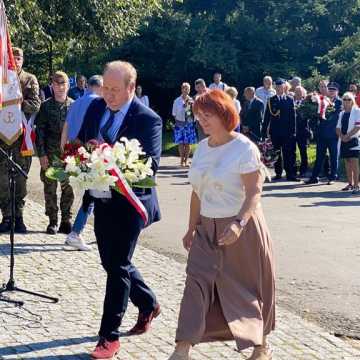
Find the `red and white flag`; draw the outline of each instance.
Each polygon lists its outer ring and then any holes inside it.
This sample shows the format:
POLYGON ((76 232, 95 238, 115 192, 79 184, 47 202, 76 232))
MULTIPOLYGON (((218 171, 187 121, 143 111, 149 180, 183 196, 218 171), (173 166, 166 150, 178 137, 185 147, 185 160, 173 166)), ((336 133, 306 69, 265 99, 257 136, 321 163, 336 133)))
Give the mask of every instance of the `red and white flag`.
POLYGON ((7 23, 7 19, 4 2, 0 0, 0 139, 8 145, 13 144, 23 133, 23 143, 21 149, 22 156, 29 156, 33 155, 33 131, 21 109, 22 97, 22 93, 12 49, 7 23))

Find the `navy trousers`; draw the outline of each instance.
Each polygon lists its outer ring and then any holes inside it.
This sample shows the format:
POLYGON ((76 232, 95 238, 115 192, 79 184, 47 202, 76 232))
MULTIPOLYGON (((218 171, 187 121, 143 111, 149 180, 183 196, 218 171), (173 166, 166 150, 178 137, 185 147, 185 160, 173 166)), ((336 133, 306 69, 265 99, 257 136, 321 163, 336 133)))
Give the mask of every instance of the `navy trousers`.
POLYGON ((94 212, 95 218, 94 228, 101 260, 103 267, 107 274, 106 291, 99 335, 110 341, 118 339, 119 335, 118 329, 127 308, 129 298, 140 312, 149 313, 155 308, 157 301, 154 293, 145 283, 140 273, 132 263, 132 258, 140 233, 144 226, 144 223, 141 217, 125 198, 118 194, 113 194, 113 198, 108 200, 96 199, 94 212))
POLYGON ((281 177, 284 167, 287 177, 294 177, 296 174, 296 141, 294 137, 290 136, 280 136, 282 137, 272 135, 271 138, 272 144, 273 142, 274 149, 279 151, 279 156, 277 161, 274 166, 276 175, 281 177))
POLYGON ((316 153, 316 159, 314 167, 312 174, 312 178, 317 179, 323 166, 326 156, 327 150, 329 150, 330 158, 330 169, 329 180, 333 180, 337 179, 338 163, 338 138, 323 138, 319 137, 317 142, 316 153))
POLYGON ((299 150, 300 156, 301 161, 299 170, 300 174, 305 174, 308 169, 308 158, 307 149, 308 145, 307 138, 306 136, 297 136, 296 139, 296 143, 299 150))

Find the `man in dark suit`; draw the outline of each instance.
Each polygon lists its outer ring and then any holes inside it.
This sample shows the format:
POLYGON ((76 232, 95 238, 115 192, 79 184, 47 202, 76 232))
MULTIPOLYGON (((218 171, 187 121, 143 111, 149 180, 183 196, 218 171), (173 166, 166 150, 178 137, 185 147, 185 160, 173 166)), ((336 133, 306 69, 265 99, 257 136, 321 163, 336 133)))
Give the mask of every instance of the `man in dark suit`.
POLYGON ((285 94, 285 88, 286 84, 284 79, 279 79, 275 81, 276 89, 276 95, 270 98, 266 107, 262 134, 264 138, 269 134, 275 150, 279 150, 279 157, 275 165, 275 171, 276 175, 273 180, 278 180, 282 178, 283 167, 284 167, 288 181, 299 181, 296 177, 296 171, 295 167, 296 157, 296 122, 294 102, 293 99, 285 94))
POLYGON ((261 139, 261 129, 263 120, 264 112, 264 103, 260 99, 255 96, 255 87, 248 87, 244 89, 244 94, 246 101, 244 105, 244 109, 241 114, 242 132, 247 136, 254 142, 259 142, 261 139))
POLYGON ((311 177, 308 181, 304 182, 309 185, 319 183, 319 174, 324 163, 327 151, 329 151, 330 157, 330 173, 328 176, 328 180, 327 184, 330 185, 337 179, 338 163, 338 140, 336 132, 336 128, 339 116, 342 109, 342 102, 338 95, 339 91, 339 85, 333 82, 328 84, 327 88, 328 88, 329 103, 324 110, 324 116, 319 118, 316 154, 316 160, 311 177))
MULTIPOLYGON (((94 214, 95 218, 94 228, 102 264, 107 274, 106 292, 102 319, 99 333, 100 339, 95 349, 91 355, 93 359, 112 358, 118 351, 120 346, 118 329, 126 310, 129 298, 139 310, 138 320, 134 328, 130 330, 130 334, 141 334, 149 329, 151 321, 160 314, 160 307, 153 292, 145 283, 139 272, 131 261, 140 233, 144 226, 160 219, 160 212, 157 198, 156 189, 134 189, 135 193, 148 211, 149 220, 146 225, 142 218, 131 204, 121 195, 114 191, 107 193, 90 192, 91 200, 95 202, 94 214)), ((161 145, 162 123, 161 118, 149 108, 145 106, 134 96, 137 76, 135 68, 130 64, 119 60, 106 65, 104 72, 103 99, 96 99, 90 104, 78 137, 80 141, 85 142, 94 139, 112 144, 124 137, 131 139, 135 138, 139 140, 145 153, 153 159, 154 174, 158 169, 161 152, 161 145)))

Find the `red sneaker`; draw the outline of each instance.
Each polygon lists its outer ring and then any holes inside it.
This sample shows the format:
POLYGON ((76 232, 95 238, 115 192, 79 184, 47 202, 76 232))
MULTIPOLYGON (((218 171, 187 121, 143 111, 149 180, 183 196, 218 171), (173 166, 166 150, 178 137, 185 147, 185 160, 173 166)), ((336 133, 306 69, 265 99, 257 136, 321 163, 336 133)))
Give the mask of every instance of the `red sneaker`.
POLYGON ((127 332, 131 335, 139 335, 144 333, 148 331, 150 328, 152 320, 156 318, 160 315, 161 311, 160 306, 158 303, 150 314, 139 313, 137 322, 133 328, 127 332))
POLYGON ((97 345, 96 346, 95 350, 91 353, 91 357, 92 359, 101 360, 112 360, 118 353, 120 348, 120 344, 119 340, 112 341, 108 341, 104 338, 100 338, 97 345))

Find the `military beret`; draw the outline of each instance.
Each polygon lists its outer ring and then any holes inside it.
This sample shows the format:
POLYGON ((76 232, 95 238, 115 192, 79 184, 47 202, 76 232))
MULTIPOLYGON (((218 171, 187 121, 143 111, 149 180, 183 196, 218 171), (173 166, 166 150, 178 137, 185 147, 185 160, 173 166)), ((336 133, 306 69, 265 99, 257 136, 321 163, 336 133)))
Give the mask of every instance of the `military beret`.
POLYGON ((23 57, 23 51, 22 49, 17 47, 13 47, 12 49, 13 51, 13 55, 19 57, 23 57))
POLYGON ((275 80, 275 85, 284 85, 286 82, 284 79, 280 78, 279 78, 275 80))
POLYGON ((328 84, 327 88, 330 90, 339 90, 340 87, 338 83, 334 82, 332 82, 328 84))

